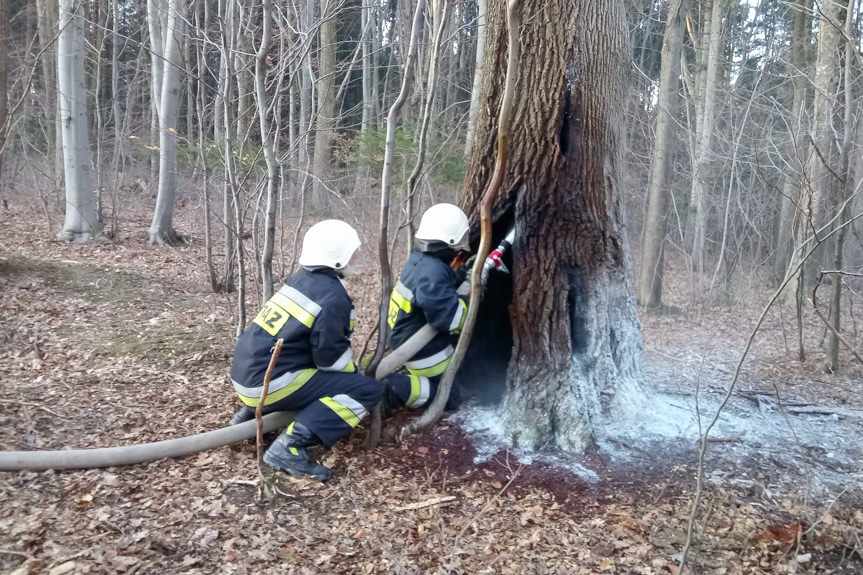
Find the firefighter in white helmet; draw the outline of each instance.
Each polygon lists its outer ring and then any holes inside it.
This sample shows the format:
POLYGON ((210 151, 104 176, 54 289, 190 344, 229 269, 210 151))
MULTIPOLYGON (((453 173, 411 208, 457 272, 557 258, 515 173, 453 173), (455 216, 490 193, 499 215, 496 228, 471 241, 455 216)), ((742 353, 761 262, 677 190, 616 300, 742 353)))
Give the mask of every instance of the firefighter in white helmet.
POLYGON ((381 398, 381 384, 373 379, 359 374, 353 361, 350 340, 355 321, 354 306, 343 285, 345 274, 350 272, 360 242, 356 230, 341 220, 325 220, 314 225, 305 233, 299 262, 301 267, 266 303, 239 339, 235 348, 231 373, 233 385, 244 406, 234 417, 232 424, 252 419, 261 396, 263 381, 270 358, 270 351, 277 339, 284 338, 282 349, 274 368, 263 412, 298 411, 295 421, 276 440, 264 455, 264 462, 297 477, 310 477, 323 482, 330 477, 330 469, 312 461, 306 448, 318 444, 330 447, 350 432, 381 398))
MULTIPOLYGON (((469 250, 468 236, 469 226, 468 219, 462 210, 453 204, 441 203, 430 207, 423 215, 415 236, 413 250, 391 294, 388 317, 390 332, 388 344, 391 349, 397 349, 428 322, 439 334, 405 364, 408 374, 394 374, 384 378, 386 408, 402 406, 416 408, 427 404, 433 399, 440 379, 450 361, 467 314, 467 298, 459 295, 456 290, 465 277, 450 266, 458 253, 469 250)), ((453 408, 458 400, 455 386, 446 407, 453 408)))

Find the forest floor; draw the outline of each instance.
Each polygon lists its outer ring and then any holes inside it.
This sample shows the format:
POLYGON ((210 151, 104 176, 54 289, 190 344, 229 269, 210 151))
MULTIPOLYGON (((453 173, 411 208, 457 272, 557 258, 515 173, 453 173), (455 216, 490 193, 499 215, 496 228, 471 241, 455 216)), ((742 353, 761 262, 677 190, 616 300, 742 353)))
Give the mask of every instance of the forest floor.
MULTIPOLYGON (((682 274, 670 274, 667 300, 676 305, 662 314, 641 316, 645 342, 645 400, 635 420, 614 430, 593 455, 567 460, 513 453, 497 445, 489 409, 468 406, 432 430, 402 442, 365 450, 362 429, 323 456, 335 475, 326 485, 292 481, 289 497, 256 503, 253 441, 182 458, 127 467, 78 471, 0 473, 0 573, 306 573, 673 574, 684 542, 694 486, 698 426, 713 416, 768 292, 757 284, 735 286, 733 302, 690 305, 682 274)), ((106 245, 71 245, 52 240, 38 206, 10 201, 0 218, 0 449, 17 450, 101 447, 178 437, 224 426, 238 405, 228 379, 235 320, 234 295, 213 294, 208 285, 200 236, 181 248, 155 248, 146 244, 147 208, 126 212, 120 241, 106 245)), ((793 360, 792 313, 786 306, 784 335, 778 309, 770 313, 709 446, 702 505, 692 555, 696 574, 863 573, 863 414, 860 410, 863 374, 848 355, 841 375, 825 375, 819 367, 821 326, 807 317, 807 362, 793 360)), ((367 276, 350 287, 359 311, 356 352, 373 324, 377 283, 367 276)), ((201 229, 191 205, 178 213, 178 229, 201 229)))

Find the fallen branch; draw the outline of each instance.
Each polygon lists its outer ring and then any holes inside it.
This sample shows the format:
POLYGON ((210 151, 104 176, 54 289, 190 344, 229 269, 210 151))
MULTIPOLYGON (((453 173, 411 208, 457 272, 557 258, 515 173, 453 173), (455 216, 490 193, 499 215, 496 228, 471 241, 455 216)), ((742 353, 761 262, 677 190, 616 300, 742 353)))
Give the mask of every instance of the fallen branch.
POLYGON ((52 410, 48 408, 38 404, 14 400, 10 400, 0 399, 0 403, 18 405, 27 406, 36 408, 41 409, 61 419, 71 419, 67 416, 63 416, 52 410))
POLYGON ((420 502, 417 502, 394 508, 393 511, 417 510, 449 502, 455 500, 456 496, 444 496, 440 497, 434 498, 420 502))

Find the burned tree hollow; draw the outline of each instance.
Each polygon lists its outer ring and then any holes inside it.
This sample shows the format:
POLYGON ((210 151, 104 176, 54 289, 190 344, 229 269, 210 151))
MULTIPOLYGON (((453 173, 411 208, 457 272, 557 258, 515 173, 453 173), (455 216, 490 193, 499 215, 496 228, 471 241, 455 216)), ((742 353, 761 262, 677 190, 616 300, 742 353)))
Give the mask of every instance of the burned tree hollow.
MULTIPOLYGON (((629 49, 622 1, 550 0, 522 22, 521 43, 532 48, 521 53, 505 185, 494 211, 496 235, 509 217, 515 225, 512 276, 506 284, 492 277, 471 351, 480 361, 467 361, 483 391, 497 390, 501 420, 514 445, 530 449, 546 447, 566 451, 583 451, 603 439, 611 425, 621 425, 636 412, 641 401, 640 370, 642 342, 634 294, 633 274, 621 198, 623 159, 623 113, 629 49)), ((489 0, 485 52, 489 73, 483 78, 481 100, 489 102, 480 112, 460 204, 473 214, 492 172, 495 157, 496 117, 503 89, 501 75, 492 71, 503 69, 507 50, 503 0, 489 0)), ((463 367, 460 380, 469 379, 463 367)))

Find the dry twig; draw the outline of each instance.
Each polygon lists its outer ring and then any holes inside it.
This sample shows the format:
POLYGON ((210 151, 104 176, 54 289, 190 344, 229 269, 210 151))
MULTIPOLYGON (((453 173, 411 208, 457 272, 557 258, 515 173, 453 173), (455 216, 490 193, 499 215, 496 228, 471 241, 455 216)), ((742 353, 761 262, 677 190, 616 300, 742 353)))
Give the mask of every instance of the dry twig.
POLYGON ((265 375, 261 397, 258 403, 256 410, 257 431, 256 438, 256 445, 258 477, 261 488, 261 496, 267 491, 264 488, 263 459, 263 424, 262 420, 263 414, 263 407, 265 403, 269 388, 272 373, 283 344, 284 339, 279 337, 271 350, 271 358, 265 375))

